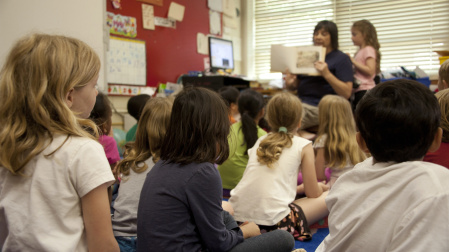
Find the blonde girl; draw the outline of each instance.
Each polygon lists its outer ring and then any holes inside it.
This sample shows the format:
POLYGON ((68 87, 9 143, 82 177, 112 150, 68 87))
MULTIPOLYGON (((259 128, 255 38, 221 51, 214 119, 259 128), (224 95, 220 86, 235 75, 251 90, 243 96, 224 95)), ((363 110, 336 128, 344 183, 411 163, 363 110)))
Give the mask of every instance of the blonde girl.
POLYGON ((353 90, 354 94, 354 98, 352 104, 354 109, 367 90, 372 89, 375 85, 374 78, 376 74, 380 73, 380 62, 381 56, 379 51, 380 45, 378 41, 376 29, 373 24, 366 20, 361 20, 353 23, 351 30, 353 44, 359 47, 359 49, 351 60, 353 64, 355 72, 354 77, 355 89, 353 90))
POLYGON ((102 147, 86 129, 91 128, 94 134, 98 136, 95 124, 87 119, 95 103, 97 93, 96 85, 100 68, 100 61, 96 53, 86 44, 74 38, 41 34, 33 34, 18 41, 9 54, 0 74, 0 245, 4 251, 24 251, 28 250, 45 251, 118 251, 118 246, 113 236, 107 191, 108 186, 114 182, 114 178, 102 147))
POLYGON ((288 230, 297 240, 306 240, 312 238, 307 223, 311 224, 328 214, 324 200, 326 193, 322 192, 328 189, 326 185, 317 182, 314 164, 314 155, 312 145, 310 141, 294 134, 300 126, 302 114, 302 107, 300 99, 292 94, 285 92, 277 94, 268 101, 266 119, 272 130, 268 135, 259 138, 253 148, 248 150, 249 161, 241 181, 231 193, 230 203, 234 209, 234 216, 237 221, 254 221, 263 230, 270 231, 278 229, 288 230), (307 198, 294 201, 297 194, 297 178, 299 171, 302 171, 304 179, 304 190, 307 198))
POLYGON ((338 177, 352 168, 356 164, 364 160, 366 157, 359 147, 356 141, 356 129, 352 111, 349 101, 339 96, 333 95, 327 95, 319 102, 319 130, 314 145, 316 155, 315 166, 318 180, 326 180, 325 171, 326 167, 330 167, 332 173, 329 184, 330 188, 334 184, 338 177))
POLYGON ((137 211, 141 189, 147 174, 160 159, 160 151, 170 119, 172 104, 172 99, 158 97, 151 99, 146 103, 139 120, 136 135, 136 139, 134 143, 128 145, 129 149, 125 158, 118 163, 118 171, 121 175, 121 181, 116 200, 113 207, 115 211, 112 217, 112 223, 115 236, 121 249, 124 250, 131 247, 136 250, 137 222, 137 211))

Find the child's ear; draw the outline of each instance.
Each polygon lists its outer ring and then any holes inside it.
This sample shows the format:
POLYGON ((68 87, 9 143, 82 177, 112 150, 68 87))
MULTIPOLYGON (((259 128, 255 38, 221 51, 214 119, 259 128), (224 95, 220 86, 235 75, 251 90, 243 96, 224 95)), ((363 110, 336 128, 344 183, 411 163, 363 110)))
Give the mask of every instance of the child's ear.
POLYGON ((233 113, 237 113, 238 111, 238 105, 235 103, 230 103, 230 111, 233 113))
POLYGON ((69 108, 71 108, 73 104, 73 93, 74 89, 72 89, 74 88, 70 89, 66 96, 66 104, 67 104, 69 108))
POLYGON ((370 153, 370 152, 367 146, 365 141, 361 135, 360 132, 357 132, 356 135, 356 139, 359 146, 362 151, 366 153, 370 153))
POLYGON ((434 152, 438 150, 441 144, 442 140, 442 136, 443 132, 441 127, 439 127, 435 135, 432 143, 428 150, 430 152, 434 152))

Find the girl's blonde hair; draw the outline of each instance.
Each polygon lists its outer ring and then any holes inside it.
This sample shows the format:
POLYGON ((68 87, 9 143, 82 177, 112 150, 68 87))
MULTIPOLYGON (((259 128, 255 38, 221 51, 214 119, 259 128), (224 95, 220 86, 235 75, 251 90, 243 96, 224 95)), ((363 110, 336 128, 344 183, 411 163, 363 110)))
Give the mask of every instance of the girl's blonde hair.
POLYGON ((272 164, 279 159, 283 149, 286 148, 291 147, 293 135, 295 131, 298 127, 302 117, 302 105, 300 99, 296 96, 287 92, 283 92, 275 95, 270 99, 267 105, 266 118, 267 122, 271 128, 272 132, 261 142, 257 151, 258 160, 261 164, 265 164, 272 169, 272 164), (285 127, 287 132, 279 131, 280 127, 285 127))
MULTIPOLYGON (((83 87, 98 75, 100 68, 100 61, 93 49, 80 40, 63 36, 40 34, 33 34, 18 41, 10 52, 0 73, 0 164, 14 174, 20 174, 21 169, 34 157, 43 151, 53 139, 55 134, 66 134, 70 136, 81 136, 93 138, 84 128, 91 128, 96 136, 98 135, 95 125, 91 120, 78 118, 70 109, 66 103, 67 94, 72 88, 77 89, 83 87)), ((57 149, 48 155, 52 155, 57 149)))
POLYGON ((143 162, 153 156, 153 162, 156 163, 160 158, 160 150, 164 141, 166 133, 170 120, 173 103, 172 99, 157 97, 149 100, 146 104, 139 119, 136 134, 136 138, 135 142, 127 146, 128 148, 126 157, 118 163, 118 171, 127 176, 130 172, 131 169, 138 174, 144 171, 149 167, 143 162))
POLYGON ((366 21, 365 19, 354 22, 352 27, 356 29, 361 32, 361 33, 364 38, 366 45, 372 46, 375 49, 376 53, 376 72, 377 74, 381 72, 380 69, 380 65, 381 55, 379 51, 380 49, 380 45, 378 41, 376 28, 375 28, 373 24, 367 20, 366 21))
POLYGON ((319 112, 319 129, 316 141, 319 141, 322 136, 327 136, 325 142, 324 146, 325 160, 328 166, 338 168, 342 168, 346 167, 348 155, 352 164, 356 164, 364 160, 366 156, 359 147, 356 140, 356 128, 352 110, 349 101, 338 95, 326 95, 321 100, 318 106, 319 112))
POLYGON ((443 132, 442 142, 444 142, 449 143, 449 89, 445 89, 436 93, 436 95, 440 108, 441 114, 441 118, 440 127, 442 128, 443 132))

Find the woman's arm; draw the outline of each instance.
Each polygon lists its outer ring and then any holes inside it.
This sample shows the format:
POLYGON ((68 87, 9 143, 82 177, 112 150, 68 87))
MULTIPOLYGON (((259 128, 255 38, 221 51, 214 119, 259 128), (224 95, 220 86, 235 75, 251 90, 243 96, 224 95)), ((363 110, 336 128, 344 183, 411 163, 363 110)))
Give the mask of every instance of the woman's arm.
POLYGON ((321 181, 326 180, 325 171, 325 161, 324 148, 317 148, 316 150, 316 154, 315 163, 316 173, 317 179, 321 181))
POLYGON ((322 188, 318 185, 317 180, 315 168, 314 152, 313 151, 312 144, 307 144, 303 149, 301 155, 301 169, 303 177, 303 181, 305 194, 308 198, 316 198, 320 196, 323 192, 322 188))
POLYGON ((344 82, 340 80, 334 75, 332 73, 329 69, 327 63, 323 61, 318 61, 314 63, 316 69, 320 72, 323 77, 332 87, 337 94, 345 98, 345 99, 349 99, 351 95, 353 83, 349 81, 350 82, 344 82))
POLYGON ((105 184, 99 186, 91 191, 81 198, 83 216, 87 239, 88 249, 90 251, 120 251, 117 243, 112 231, 112 227, 108 196, 107 191, 108 186, 106 182, 105 184))

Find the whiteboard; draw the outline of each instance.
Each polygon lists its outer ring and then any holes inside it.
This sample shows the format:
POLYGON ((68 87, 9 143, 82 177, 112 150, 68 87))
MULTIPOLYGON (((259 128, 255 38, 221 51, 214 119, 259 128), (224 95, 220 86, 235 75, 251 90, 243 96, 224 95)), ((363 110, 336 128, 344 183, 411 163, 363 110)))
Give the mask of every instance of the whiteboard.
POLYGON ((109 44, 109 50, 107 54, 107 82, 111 84, 118 84, 141 85, 146 86, 146 56, 145 43, 144 41, 127 39, 115 37, 110 37, 109 44))

